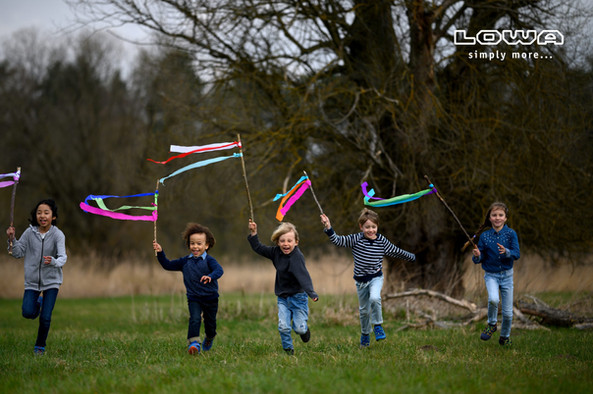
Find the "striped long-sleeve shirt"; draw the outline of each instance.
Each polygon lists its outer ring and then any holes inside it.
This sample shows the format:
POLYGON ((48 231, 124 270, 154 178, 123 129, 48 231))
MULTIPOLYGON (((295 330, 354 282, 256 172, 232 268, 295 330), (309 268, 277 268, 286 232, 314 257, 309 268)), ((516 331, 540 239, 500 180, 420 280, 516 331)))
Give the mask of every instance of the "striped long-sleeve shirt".
POLYGON ((384 256, 388 256, 410 261, 415 261, 415 255, 400 248, 391 243, 389 240, 380 234, 377 234, 377 238, 373 240, 364 237, 363 232, 343 236, 337 235, 334 230, 331 228, 325 231, 331 242, 337 246, 351 248, 354 260, 354 279, 360 282, 366 282, 374 278, 382 275, 382 264, 384 256))

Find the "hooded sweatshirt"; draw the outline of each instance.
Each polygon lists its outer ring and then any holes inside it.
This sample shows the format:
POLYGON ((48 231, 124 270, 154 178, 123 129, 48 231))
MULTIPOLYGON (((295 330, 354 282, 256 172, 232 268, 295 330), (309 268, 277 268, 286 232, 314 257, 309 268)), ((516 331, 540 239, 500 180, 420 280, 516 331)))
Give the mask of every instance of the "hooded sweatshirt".
POLYGON ((31 290, 42 291, 53 288, 59 288, 63 281, 62 267, 67 262, 67 257, 65 243, 65 236, 61 230, 53 224, 48 231, 44 234, 43 238, 37 226, 30 225, 24 232, 20 239, 13 241, 12 256, 16 258, 24 258, 24 264, 25 290, 31 290), (51 256, 51 264, 44 264, 43 256, 51 256))

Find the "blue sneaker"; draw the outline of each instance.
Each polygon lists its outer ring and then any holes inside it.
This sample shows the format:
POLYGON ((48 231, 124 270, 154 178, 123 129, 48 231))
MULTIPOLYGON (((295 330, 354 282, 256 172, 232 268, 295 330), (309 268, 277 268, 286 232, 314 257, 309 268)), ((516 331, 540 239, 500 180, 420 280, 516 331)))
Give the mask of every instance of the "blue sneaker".
POLYGON ((39 346, 35 346, 34 349, 34 354, 37 355, 44 355, 45 349, 44 347, 39 346))
POLYGON ((201 346, 204 351, 209 351, 211 348, 212 347, 214 338, 210 338, 206 337, 201 346))
POLYGON ((370 346, 370 335, 361 334, 360 343, 360 347, 362 348, 370 346))
POLYGON ((199 354, 201 349, 201 346, 199 342, 195 341, 192 341, 188 347, 188 353, 192 355, 199 354))
POLYGON ((497 331, 497 326, 488 324, 481 334, 480 338, 485 341, 489 340, 492 337, 493 333, 497 331))
POLYGON ((511 341, 510 337, 502 337, 502 335, 499 339, 499 344, 504 347, 508 347, 512 345, 512 341, 511 341))
POLYGON ((376 340, 377 341, 384 340, 386 337, 386 335, 381 325, 375 325, 374 328, 374 332, 376 340))

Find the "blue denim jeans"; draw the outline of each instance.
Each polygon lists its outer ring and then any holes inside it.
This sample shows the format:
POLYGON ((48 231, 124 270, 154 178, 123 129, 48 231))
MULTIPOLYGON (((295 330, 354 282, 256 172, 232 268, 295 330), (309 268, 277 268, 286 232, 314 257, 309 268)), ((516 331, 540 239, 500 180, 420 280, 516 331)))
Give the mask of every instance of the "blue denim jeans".
POLYGON ((356 282, 357 293, 359 302, 359 313, 361 328, 361 333, 365 335, 370 335, 373 326, 378 325, 383 323, 382 313, 381 294, 384 278, 383 276, 373 278, 373 279, 368 282, 356 282))
POLYGON ((513 316, 513 268, 502 272, 494 273, 485 272, 484 278, 488 294, 488 324, 493 325, 497 324, 498 307, 499 301, 501 301, 502 319, 502 325, 500 335, 502 337, 509 337, 511 332, 511 327, 513 316), (500 299, 499 297, 500 290, 500 299))
POLYGON ((39 315, 39 324, 38 333, 35 346, 45 347, 50 327, 52 314, 59 290, 57 287, 43 291, 43 300, 41 305, 38 304, 38 298, 42 291, 29 290, 25 290, 23 298, 22 309, 22 316, 28 319, 36 319, 39 315))
POLYGON ((202 319, 203 314, 205 335, 209 338, 213 338, 216 336, 217 320, 216 320, 218 308, 218 298, 206 301, 196 301, 188 300, 188 307, 190 315, 189 320, 188 334, 187 337, 190 342, 199 338, 202 319))
POLYGON ((306 334, 308 327, 307 323, 309 310, 308 305, 308 297, 306 293, 302 292, 285 298, 281 297, 277 297, 278 311, 278 327, 283 349, 289 349, 293 348, 291 333, 292 328, 298 335, 306 334))

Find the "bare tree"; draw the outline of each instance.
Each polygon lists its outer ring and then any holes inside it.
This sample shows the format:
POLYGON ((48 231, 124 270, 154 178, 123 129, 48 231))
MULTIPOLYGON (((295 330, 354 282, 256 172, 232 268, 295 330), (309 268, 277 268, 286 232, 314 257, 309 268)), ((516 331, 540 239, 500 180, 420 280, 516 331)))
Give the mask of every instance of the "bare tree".
MULTIPOLYGON (((202 119, 213 130, 228 132, 242 131, 260 159, 251 161, 252 173, 270 171, 289 176, 296 166, 310 166, 335 224, 346 231, 361 207, 360 182, 366 178, 381 196, 413 192, 426 186, 422 175, 429 174, 469 228, 478 225, 487 206, 495 199, 506 200, 512 208, 511 224, 519 232, 522 245, 544 254, 591 250, 591 242, 575 236, 592 218, 588 195, 591 190, 591 155, 581 150, 591 131, 591 106, 579 100, 586 96, 560 47, 531 45, 459 47, 452 44, 454 29, 464 29, 470 37, 485 29, 550 29, 562 26, 563 17, 575 15, 573 7, 553 0, 401 1, 377 0, 283 1, 181 1, 83 0, 71 2, 82 20, 139 24, 167 38, 166 43, 193 55, 197 74, 209 84, 210 108, 218 115, 202 119), (472 60, 470 53, 497 51, 544 54, 548 59, 472 60)), ((448 291, 460 291, 463 234, 438 201, 429 199, 382 211, 383 231, 398 243, 418 254, 419 264, 391 263, 391 273, 412 285, 448 291)))

